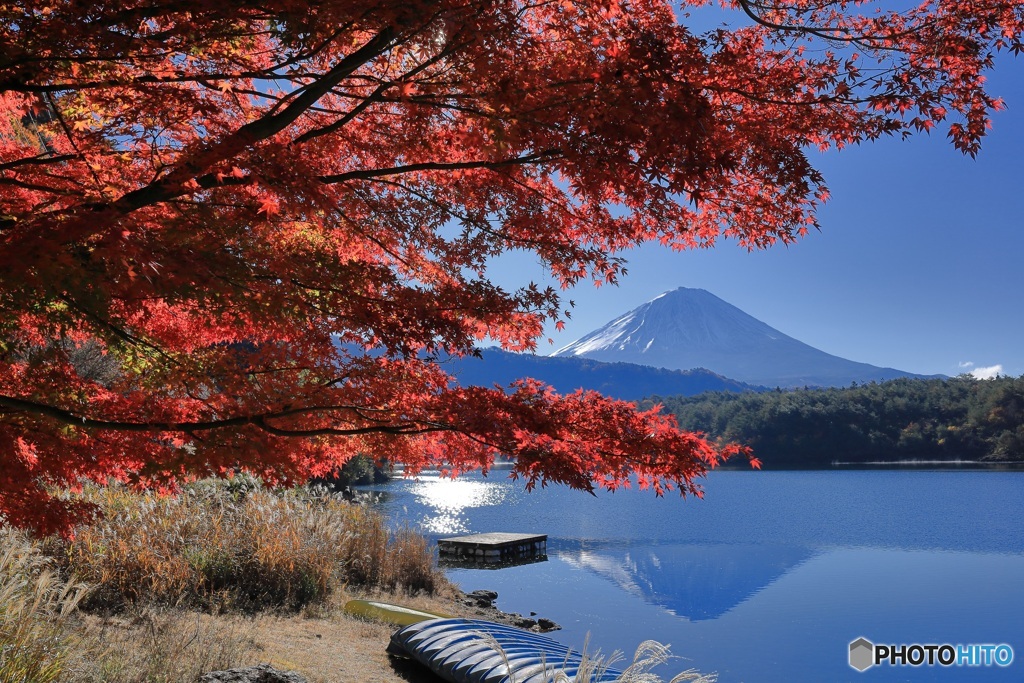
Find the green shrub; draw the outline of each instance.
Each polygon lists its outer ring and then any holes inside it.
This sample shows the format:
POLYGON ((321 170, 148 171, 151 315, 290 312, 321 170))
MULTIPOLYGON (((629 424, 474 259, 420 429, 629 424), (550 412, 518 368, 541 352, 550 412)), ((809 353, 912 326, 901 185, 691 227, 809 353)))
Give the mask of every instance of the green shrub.
POLYGON ((333 490, 338 491, 353 485, 366 485, 385 482, 390 479, 389 468, 380 466, 370 457, 362 454, 358 454, 347 461, 344 465, 329 476, 317 479, 316 482, 327 486, 333 490))

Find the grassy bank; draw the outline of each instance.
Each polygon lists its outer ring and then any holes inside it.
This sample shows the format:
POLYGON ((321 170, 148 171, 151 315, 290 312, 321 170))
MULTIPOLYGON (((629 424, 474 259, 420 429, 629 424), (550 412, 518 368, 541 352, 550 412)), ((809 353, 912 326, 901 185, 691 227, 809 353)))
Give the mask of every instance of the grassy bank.
POLYGON ((389 630, 384 626, 354 622, 340 614, 340 606, 353 596, 386 595, 438 610, 450 609, 455 590, 437 569, 425 540, 413 532, 390 533, 380 515, 369 509, 309 490, 272 492, 247 479, 230 482, 201 482, 172 497, 132 493, 120 488, 88 488, 82 495, 99 506, 104 516, 92 525, 77 529, 73 540, 51 538, 37 541, 13 530, 0 530, 0 683, 93 682, 154 683, 193 682, 202 672, 267 661, 303 672, 311 681, 402 680, 388 668, 383 651, 389 630), (319 661, 310 660, 308 640, 325 646, 319 661))
POLYGON ((423 537, 409 531, 389 532, 380 513, 313 490, 267 491, 250 480, 244 483, 203 481, 173 497, 131 493, 119 488, 89 489, 82 497, 99 505, 104 517, 91 526, 78 529, 72 541, 52 540, 42 546, 66 576, 74 576, 94 587, 84 602, 89 609, 117 610, 140 604, 197 607, 212 611, 284 609, 297 610, 326 604, 339 586, 432 593, 445 585, 445 579, 434 567, 432 554, 423 537))

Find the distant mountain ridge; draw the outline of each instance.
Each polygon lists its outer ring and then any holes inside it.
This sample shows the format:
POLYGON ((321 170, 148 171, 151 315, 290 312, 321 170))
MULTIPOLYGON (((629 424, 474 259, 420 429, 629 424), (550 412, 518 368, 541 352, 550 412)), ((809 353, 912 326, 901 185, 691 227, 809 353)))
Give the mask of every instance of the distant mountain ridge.
POLYGON ((444 361, 445 369, 453 375, 461 386, 506 386, 519 378, 530 377, 546 382, 561 393, 569 393, 581 388, 598 391, 609 397, 634 401, 655 395, 664 396, 692 396, 709 391, 723 391, 744 392, 764 389, 726 378, 704 369, 672 370, 620 362, 608 363, 583 358, 538 356, 530 354, 512 353, 495 348, 482 349, 482 358, 469 357, 444 361))
POLYGON ((660 295, 553 353, 551 357, 575 357, 607 362, 623 362, 669 369, 704 368, 720 375, 754 385, 788 388, 811 386, 831 387, 906 377, 919 378, 926 376, 853 361, 826 353, 786 335, 704 290, 681 287, 660 295))

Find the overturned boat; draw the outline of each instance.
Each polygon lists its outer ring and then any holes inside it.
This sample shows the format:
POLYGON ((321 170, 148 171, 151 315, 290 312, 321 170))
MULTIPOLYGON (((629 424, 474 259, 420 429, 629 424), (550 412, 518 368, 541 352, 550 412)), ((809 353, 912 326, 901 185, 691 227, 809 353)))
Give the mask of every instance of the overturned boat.
POLYGON ((401 628, 392 635, 388 653, 394 656, 410 658, 422 664, 449 683, 610 683, 619 679, 623 672, 603 666, 600 658, 590 657, 569 648, 550 638, 520 629, 488 621, 460 618, 423 620, 401 628))

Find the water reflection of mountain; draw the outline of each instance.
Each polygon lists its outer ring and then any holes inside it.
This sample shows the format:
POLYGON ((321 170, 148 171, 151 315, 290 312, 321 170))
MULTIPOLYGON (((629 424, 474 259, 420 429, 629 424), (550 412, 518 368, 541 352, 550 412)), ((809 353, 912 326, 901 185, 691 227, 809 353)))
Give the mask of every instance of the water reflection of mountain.
POLYGON ((626 591, 693 621, 715 619, 746 600, 810 558, 815 553, 811 548, 798 546, 731 544, 705 545, 681 544, 677 545, 649 545, 592 549, 583 547, 558 551, 557 556, 568 563, 591 571, 614 582, 626 591))

